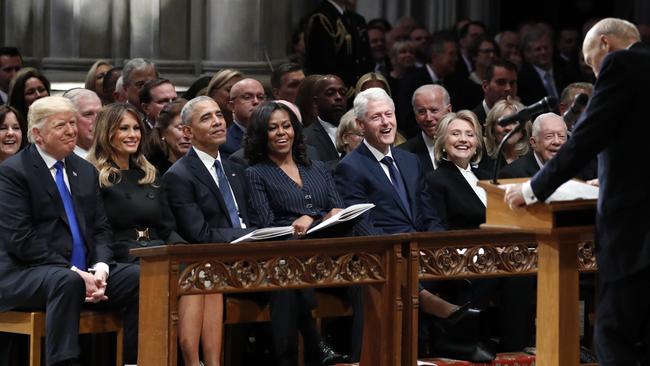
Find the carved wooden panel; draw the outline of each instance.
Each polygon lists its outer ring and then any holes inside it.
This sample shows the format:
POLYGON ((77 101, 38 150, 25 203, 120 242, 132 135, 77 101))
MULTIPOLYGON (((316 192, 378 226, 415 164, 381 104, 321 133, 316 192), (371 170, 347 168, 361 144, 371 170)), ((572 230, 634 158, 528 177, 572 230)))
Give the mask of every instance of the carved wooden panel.
POLYGON ((179 277, 179 295, 185 294, 219 290, 223 291, 250 288, 264 289, 269 288, 281 288, 290 286, 339 284, 346 283, 371 283, 382 282, 386 280, 386 261, 378 254, 360 252, 341 255, 316 255, 307 257, 293 256, 280 256, 261 259, 251 258, 231 261, 208 260, 188 264, 179 277))

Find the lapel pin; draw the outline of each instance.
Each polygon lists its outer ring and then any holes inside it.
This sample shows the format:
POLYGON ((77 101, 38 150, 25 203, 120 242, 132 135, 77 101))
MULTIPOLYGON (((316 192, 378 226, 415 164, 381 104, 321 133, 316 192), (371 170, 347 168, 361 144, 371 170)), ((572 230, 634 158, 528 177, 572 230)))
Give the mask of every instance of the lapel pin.
POLYGON ((71 172, 73 173, 73 176, 77 177, 77 173, 75 171, 71 172))

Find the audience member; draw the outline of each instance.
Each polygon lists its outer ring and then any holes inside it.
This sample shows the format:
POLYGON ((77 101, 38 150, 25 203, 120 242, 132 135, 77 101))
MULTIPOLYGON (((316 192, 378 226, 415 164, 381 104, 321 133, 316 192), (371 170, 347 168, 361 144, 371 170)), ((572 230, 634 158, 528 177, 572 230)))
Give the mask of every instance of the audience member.
POLYGON ((520 41, 519 34, 514 31, 507 30, 496 35, 495 40, 499 46, 501 58, 510 62, 517 66, 517 70, 519 70, 523 61, 520 50, 520 41))
POLYGON ((3 104, 0 108, 0 164, 17 153, 22 147, 23 136, 20 128, 21 124, 18 120, 23 117, 12 107, 3 104))
POLYGON ((320 160, 325 162, 338 160, 340 155, 336 149, 335 143, 336 137, 336 129, 339 124, 341 116, 346 112, 347 100, 347 89, 342 79, 335 75, 326 75, 315 82, 313 89, 313 99, 318 112, 317 120, 305 128, 304 133, 307 144, 316 148, 320 160))
POLYGON ((475 107, 472 111, 478 119, 480 124, 485 126, 485 120, 488 113, 495 103, 501 100, 505 100, 509 97, 513 99, 517 99, 517 83, 518 77, 516 65, 506 60, 496 60, 488 66, 485 74, 485 78, 482 82, 482 87, 484 98, 482 102, 475 107))
POLYGON ((67 91, 62 95, 71 101, 75 107, 76 111, 77 133, 77 140, 74 153, 86 160, 89 151, 94 141, 94 132, 96 119, 99 112, 102 108, 101 100, 95 92, 91 90, 83 88, 75 88, 67 91))
MULTIPOLYGON (((253 225, 260 227, 293 226, 296 237, 305 237, 308 229, 316 222, 327 219, 341 210, 343 203, 338 195, 330 174, 322 162, 308 160, 302 132, 302 126, 289 107, 283 104, 272 102, 259 106, 253 114, 245 142, 245 150, 250 166, 246 171, 250 193, 251 220, 253 225)), ((325 365, 346 361, 347 357, 337 354, 323 342, 315 327, 311 311, 317 301, 313 289, 272 292, 271 298, 271 316, 276 355, 279 365, 297 365, 299 328, 305 344, 306 359, 325 365)), ((318 237, 341 236, 352 234, 350 225, 344 225, 345 230, 338 225, 324 233, 319 233, 318 237)), ((357 333, 360 354, 361 328, 359 323, 357 333)), ((357 300, 355 310, 362 308, 357 300)))
MULTIPOLYGON (((39 99, 50 95, 50 82, 41 72, 33 68, 22 68, 11 81, 9 91, 8 101, 7 104, 15 108, 20 113, 22 117, 19 121, 27 121, 28 110, 33 102, 39 99)), ((27 136, 27 125, 22 125, 21 129, 23 136, 27 136)))
POLYGON ((340 76, 346 86, 351 87, 355 84, 358 77, 372 70, 372 58, 368 42, 365 21, 361 16, 349 10, 346 11, 348 0, 323 0, 319 6, 309 18, 305 30, 305 68, 308 74, 335 74, 340 76))
POLYGON ((142 87, 139 94, 140 109, 144 114, 144 122, 145 128, 144 133, 146 130, 145 136, 154 128, 159 114, 163 107, 177 98, 176 90, 172 82, 167 79, 154 79, 146 82, 142 87))
POLYGON ((523 38, 522 47, 524 55, 524 61, 519 72, 518 79, 518 90, 522 103, 529 105, 534 103, 547 96, 549 96, 559 99, 559 94, 561 90, 573 80, 569 80, 569 76, 565 67, 557 66, 553 64, 553 46, 552 39, 542 26, 534 26, 523 38))
POLYGON ((456 113, 447 113, 438 124, 438 131, 434 143, 435 155, 439 166, 437 170, 429 172, 426 176, 427 185, 432 197, 432 202, 437 212, 443 226, 447 229, 475 229, 485 222, 485 210, 487 199, 485 190, 477 185, 478 179, 489 179, 489 174, 478 169, 478 164, 483 156, 483 147, 481 126, 474 114, 467 110, 463 110, 456 113))
MULTIPOLYGON (((122 85, 127 97, 127 101, 136 108, 139 112, 144 114, 140 100, 139 94, 146 82, 152 80, 159 78, 158 72, 154 63, 148 60, 141 58, 135 58, 130 60, 124 65, 122 73, 123 85, 122 85)), ((117 102, 119 98, 115 98, 117 102)))
POLYGON ((417 26, 409 33, 409 37, 408 39, 413 46, 418 62, 419 62, 418 67, 423 66, 427 61, 427 57, 424 53, 426 45, 429 41, 431 36, 427 28, 422 26, 417 26))
POLYGON ((388 81, 390 88, 393 92, 393 98, 399 103, 398 101, 402 79, 406 73, 412 71, 415 66, 416 61, 415 54, 415 49, 412 42, 406 41, 400 41, 394 43, 389 52, 390 59, 392 68, 390 72, 386 77, 388 81))
MULTIPOLYGON (((207 96, 200 96, 186 103, 181 112, 181 120, 186 133, 191 137, 192 145, 187 154, 177 161, 163 176, 163 185, 176 220, 178 233, 190 243, 227 243, 249 232, 247 228, 250 224, 247 207, 248 201, 244 171, 242 167, 222 158, 218 147, 226 141, 226 122, 216 101, 207 96)), ((223 295, 218 293, 214 294, 182 296, 179 302, 179 309, 184 309, 179 314, 179 340, 187 365, 198 365, 198 350, 200 338, 205 360, 212 365, 218 365, 221 351, 223 324, 223 295)))
POLYGON ((469 79, 479 86, 481 86, 486 77, 488 67, 497 59, 499 58, 499 48, 495 41, 487 35, 483 35, 476 38, 468 47, 468 53, 474 65, 474 70, 469 74, 469 79))
MULTIPOLYGON (((103 80, 102 87, 103 95, 102 104, 105 105, 116 102, 115 93, 118 79, 120 78, 122 73, 122 68, 114 67, 109 70, 106 73, 103 80)), ((125 100, 120 101, 124 102, 125 100)), ((120 89, 122 89, 120 85, 120 89)))
POLYGON ((336 147, 342 158, 343 157, 352 152, 363 140, 364 135, 357 125, 354 111, 352 108, 342 116, 336 132, 336 147))
POLYGON ((475 68, 470 55, 469 49, 471 44, 479 37, 487 34, 487 27, 481 21, 469 21, 460 28, 458 32, 459 55, 455 69, 456 74, 460 77, 464 78, 468 77, 475 68))
POLYGON ((124 362, 135 365, 137 359, 139 266, 112 262, 111 232, 99 190, 98 173, 94 167, 73 153, 76 141, 75 107, 68 99, 61 97, 48 97, 36 101, 30 108, 28 117, 30 146, 0 165, 0 240, 3 244, 0 257, 0 311, 15 309, 47 309, 45 323, 45 357, 48 365, 71 365, 80 354, 78 342, 79 316, 83 308, 97 310, 118 310, 122 312, 125 335, 124 362))
POLYGON ((11 81, 22 67, 22 57, 17 47, 0 47, 0 104, 7 104, 9 99, 8 96, 11 81))
POLYGON ((213 76, 208 85, 206 95, 210 97, 217 102, 222 113, 226 121, 228 127, 232 126, 233 114, 232 107, 230 103, 230 98, 232 86, 243 79, 243 74, 237 70, 229 69, 222 69, 213 76))
POLYGON ((421 132, 404 143, 398 146, 399 148, 414 154, 419 158, 421 166, 425 174, 437 168, 437 161, 434 151, 434 141, 436 134, 439 121, 447 114, 452 111, 452 107, 450 97, 445 88, 439 85, 430 84, 419 87, 414 93, 412 99, 412 106, 417 124, 421 130, 421 132))
POLYGON ((380 27, 368 27, 367 31, 368 33, 368 37, 372 58, 373 65, 372 69, 373 71, 384 75, 388 75, 391 68, 390 61, 387 56, 386 40, 385 31, 380 27))
POLYGON ((298 89, 297 92, 295 104, 298 108, 302 116, 302 122, 304 126, 309 126, 318 119, 318 108, 314 100, 314 86, 318 80, 324 75, 314 74, 308 76, 303 80, 298 89))
POLYGON ((160 112, 157 122, 152 133, 150 161, 162 176, 169 168, 174 163, 187 153, 191 146, 191 141, 190 137, 184 130, 180 115, 182 109, 187 102, 185 98, 178 98, 172 102, 166 104, 160 112))
MULTIPOLYGON (((561 116, 565 116, 564 115, 572 105, 576 98, 580 94, 586 94, 590 99, 593 93, 593 84, 584 82, 577 82, 568 85, 562 92, 559 103, 559 111, 561 116)), ((567 124, 567 127, 570 132, 574 128, 575 122, 571 124, 567 124)))
POLYGON ((267 96, 261 83, 253 78, 247 78, 239 81, 232 86, 230 93, 230 99, 229 103, 233 113, 233 123, 227 128, 227 139, 220 147, 220 152, 226 157, 240 149, 253 111, 258 105, 266 101, 267 96))
POLYGON ((531 128, 531 124, 530 120, 522 122, 524 126, 517 132, 512 135, 505 144, 500 156, 497 156, 497 150, 499 145, 507 133, 514 129, 515 125, 502 126, 497 123, 499 118, 508 115, 521 111, 525 106, 519 102, 509 98, 496 103, 487 115, 484 133, 485 148, 485 152, 481 162, 481 169, 491 172, 497 159, 500 160, 500 167, 502 168, 529 152, 529 139, 531 128))
MULTIPOLYGON (((411 153, 390 147, 394 141, 396 129, 395 110, 393 102, 385 91, 379 88, 371 88, 359 94, 354 100, 354 109, 358 123, 364 132, 364 140, 362 144, 339 162, 335 170, 335 180, 338 191, 346 205, 371 202, 376 206, 364 216, 373 234, 389 234, 422 231, 436 231, 444 230, 434 208, 424 179, 424 175, 417 157, 411 153)), ((467 306, 461 308, 448 302, 421 287, 419 295, 421 309, 427 313, 443 319, 465 317, 470 310, 467 306)))
POLYGON ((103 81, 108 71, 114 67, 109 60, 100 59, 93 63, 86 76, 85 81, 84 88, 90 90, 94 92, 98 95, 101 100, 107 100, 106 96, 104 93, 103 85, 103 81))
POLYGON ((99 183, 107 217, 113 233, 112 245, 113 259, 119 263, 138 263, 138 258, 129 253, 129 249, 166 244, 184 243, 184 241, 175 231, 174 217, 170 209, 156 169, 146 158, 143 153, 142 144, 144 126, 136 109, 128 103, 115 103, 105 107, 98 115, 95 132, 96 140, 88 156, 88 161, 95 165, 99 173, 99 183))
POLYGON ((276 68, 271 75, 271 81, 272 93, 275 99, 280 100, 285 100, 295 104, 296 101, 297 94, 300 86, 305 77, 302 67, 298 64, 292 63, 285 63, 276 68))

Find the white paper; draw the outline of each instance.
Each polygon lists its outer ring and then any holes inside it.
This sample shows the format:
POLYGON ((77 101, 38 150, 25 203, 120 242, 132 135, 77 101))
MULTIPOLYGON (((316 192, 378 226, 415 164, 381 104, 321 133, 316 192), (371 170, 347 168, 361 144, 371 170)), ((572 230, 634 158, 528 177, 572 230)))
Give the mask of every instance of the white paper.
POLYGON ((429 362, 423 361, 419 361, 418 359, 417 364, 419 366, 437 366, 437 364, 429 362))
MULTIPOLYGON (((560 186, 545 202, 546 203, 567 201, 580 200, 585 200, 598 199, 599 187, 590 185, 581 181, 573 180, 569 180, 560 186)), ((504 190, 514 184, 506 184, 498 186, 504 190)))
POLYGON ((328 219, 323 221, 319 224, 313 227, 307 231, 307 234, 335 225, 339 223, 351 220, 359 216, 370 209, 376 206, 371 203, 363 203, 361 204, 356 204, 348 207, 342 210, 328 219))
POLYGON ((294 228, 291 226, 284 226, 282 227, 271 227, 258 229, 247 234, 230 242, 233 243, 237 243, 245 241, 256 241, 268 239, 283 236, 290 235, 294 233, 294 228))

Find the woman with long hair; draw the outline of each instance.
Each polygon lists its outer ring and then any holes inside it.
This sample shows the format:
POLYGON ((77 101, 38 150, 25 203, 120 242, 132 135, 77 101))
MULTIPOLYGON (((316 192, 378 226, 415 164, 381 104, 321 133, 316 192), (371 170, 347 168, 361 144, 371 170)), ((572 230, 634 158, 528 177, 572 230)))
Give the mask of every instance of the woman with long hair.
POLYGON ((32 68, 22 68, 15 76, 10 83, 8 99, 7 104, 20 113, 22 119, 21 130, 23 136, 27 136, 27 125, 26 120, 29 108, 33 102, 39 99, 50 95, 50 82, 39 70, 32 68))

